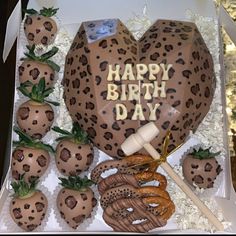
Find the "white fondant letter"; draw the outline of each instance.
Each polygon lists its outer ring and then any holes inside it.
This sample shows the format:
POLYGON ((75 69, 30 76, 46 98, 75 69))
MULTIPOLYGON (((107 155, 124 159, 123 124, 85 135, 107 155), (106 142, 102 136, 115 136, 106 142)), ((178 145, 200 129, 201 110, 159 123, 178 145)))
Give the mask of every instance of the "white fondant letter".
POLYGON ((149 69, 149 80, 156 80, 157 79, 155 75, 159 73, 160 69, 160 66, 157 64, 150 64, 148 65, 149 69))
POLYGON ((147 73, 148 69, 146 65, 144 64, 138 64, 136 65, 137 75, 137 80, 143 80, 144 79, 143 75, 147 73))
POLYGON ((154 109, 151 103, 147 103, 147 107, 148 106, 150 111, 149 120, 151 121, 155 121, 156 119, 156 112, 157 108, 161 105, 159 103, 155 104, 154 109))
POLYGON ((116 107, 116 120, 123 120, 127 118, 127 110, 125 106, 126 105, 120 104, 116 104, 115 109, 116 107))
POLYGON ((131 119, 132 120, 145 120, 145 118, 143 114, 142 105, 140 104, 136 104, 135 107, 134 113, 131 119))
POLYGON ((135 80, 135 79, 132 68, 132 64, 126 64, 125 67, 124 73, 121 79, 124 80, 135 80))
POLYGON ((115 65, 115 70, 113 70, 112 65, 109 64, 109 71, 107 79, 107 81, 111 81, 115 80, 116 81, 120 81, 120 75, 119 73, 120 69, 120 65, 115 65))
POLYGON ((163 71, 162 80, 164 81, 168 81, 169 79, 168 73, 171 68, 172 68, 172 64, 168 64, 166 67, 165 64, 161 63, 160 66, 161 67, 163 71))
POLYGON ((107 96, 106 100, 117 100, 119 96, 119 93, 117 91, 118 86, 114 84, 108 84, 107 87, 108 85, 107 92, 107 96))

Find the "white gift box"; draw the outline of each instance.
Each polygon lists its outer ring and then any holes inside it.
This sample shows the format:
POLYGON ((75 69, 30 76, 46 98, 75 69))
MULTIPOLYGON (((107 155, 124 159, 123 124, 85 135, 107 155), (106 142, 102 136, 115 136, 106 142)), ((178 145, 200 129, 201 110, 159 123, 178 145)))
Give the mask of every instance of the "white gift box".
MULTIPOLYGON (((57 16, 62 32, 60 35, 66 34, 72 40, 82 22, 92 20, 114 18, 118 18, 125 22, 137 15, 143 15, 143 8, 147 17, 152 22, 158 19, 167 19, 189 21, 194 21, 197 25, 201 27, 201 18, 204 23, 201 30, 206 30, 207 21, 214 22, 216 29, 217 37, 215 45, 217 45, 217 54, 215 51, 215 66, 219 75, 220 80, 218 81, 220 90, 219 98, 222 106, 221 115, 221 124, 217 124, 222 128, 222 137, 221 141, 225 150, 224 156, 220 162, 223 167, 223 171, 218 182, 214 190, 204 193, 207 198, 212 197, 216 202, 223 215, 224 221, 231 222, 231 226, 221 233, 236 233, 236 196, 232 186, 230 171, 230 162, 228 149, 227 126, 227 117, 225 111, 225 99, 224 68, 220 27, 222 24, 233 41, 236 42, 236 29, 234 24, 222 7, 218 11, 212 1, 208 0, 204 1, 194 0, 180 0, 176 1, 170 0, 121 0, 117 1, 113 0, 102 0, 98 1, 90 0, 85 1, 81 0, 54 0, 50 1, 40 0, 30 0, 28 6, 37 10, 44 6, 53 6, 59 8, 57 16)), ((41 189, 46 191, 48 197, 52 204, 49 207, 49 213, 45 223, 35 233, 45 234, 49 233, 53 234, 68 233, 72 234, 83 233, 94 233, 101 234, 113 232, 111 228, 105 224, 102 218, 102 211, 99 205, 93 219, 88 226, 79 228, 75 231, 70 229, 62 224, 55 213, 58 209, 53 209, 55 198, 55 192, 52 190, 58 188, 58 183, 55 179, 58 173, 52 163, 48 172, 42 179, 41 189)), ((17 87, 19 59, 22 57, 25 49, 25 41, 20 20, 21 18, 21 2, 19 2, 8 21, 3 58, 6 59, 15 38, 18 37, 16 64, 16 87, 17 87)), ((10 185, 11 178, 10 169, 9 169, 0 193, 0 216, 5 217, 6 219, 0 218, 0 233, 21 233, 22 231, 19 227, 15 226, 11 219, 6 223, 7 205, 9 202, 11 192, 10 185)), ((181 164, 181 157, 193 147, 197 146, 205 140, 201 140, 201 133, 190 137, 184 145, 175 153, 169 157, 168 161, 172 166, 181 164)), ((205 233, 204 229, 179 229, 174 215, 163 228, 157 228, 149 233, 205 233)), ((110 158, 101 152, 97 152, 97 162, 110 158)), ((18 94, 16 89, 15 99, 14 116, 19 102, 22 98, 18 94)), ((12 146, 10 148, 6 163, 10 163, 12 146)), ((47 141, 54 137, 49 134, 45 138, 47 141)), ((63 76, 62 69, 58 76, 59 78, 63 76)), ((17 139, 13 133, 11 140, 17 139)), ((212 133, 209 133, 209 139, 211 140, 212 133)), ((65 41, 68 50, 69 43, 65 41)), ((62 44, 60 38, 57 43, 62 44)))

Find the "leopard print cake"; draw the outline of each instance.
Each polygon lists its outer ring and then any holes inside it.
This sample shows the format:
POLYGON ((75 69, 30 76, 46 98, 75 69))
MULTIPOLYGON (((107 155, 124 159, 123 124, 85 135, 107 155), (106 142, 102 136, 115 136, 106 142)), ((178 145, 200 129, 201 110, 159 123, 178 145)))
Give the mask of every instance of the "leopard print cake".
MULTIPOLYGON (((172 150, 184 141, 191 131, 195 132, 210 108, 215 89, 215 78, 212 58, 202 37, 195 24, 189 22, 166 20, 157 20, 144 34, 138 41, 133 36, 122 22, 117 19, 108 19, 82 23, 67 55, 63 81, 64 89, 64 98, 66 106, 73 120, 77 122, 89 135, 94 144, 101 150, 114 158, 120 159, 125 155, 120 147, 124 140, 141 126, 149 122, 151 116, 160 131, 159 135, 151 143, 160 153, 162 145, 168 129, 171 133, 168 151, 172 150), (121 119, 117 119, 117 105, 122 103, 123 112, 128 114, 121 119), (130 100, 128 96, 128 88, 134 90, 130 100), (138 76, 138 68, 143 71, 143 78, 138 76), (165 81, 165 91, 161 91, 162 81, 165 81), (151 71, 155 69, 157 73, 152 77, 151 71), (108 77, 112 67, 113 77, 108 77), (155 88, 159 96, 153 96, 155 88), (139 91, 135 91, 134 87, 139 85, 139 91), (138 95, 140 99, 131 99, 138 95), (114 69, 121 70, 115 74, 114 69), (113 88, 113 94, 108 90, 113 88), (125 79, 124 74, 130 76, 125 79), (149 110, 153 110, 152 117, 149 110), (132 67, 133 74, 129 71, 132 67), (151 69, 147 72, 145 68, 151 69), (118 96, 115 99, 114 94, 118 96)), ((146 153, 142 149, 140 153, 146 153)))

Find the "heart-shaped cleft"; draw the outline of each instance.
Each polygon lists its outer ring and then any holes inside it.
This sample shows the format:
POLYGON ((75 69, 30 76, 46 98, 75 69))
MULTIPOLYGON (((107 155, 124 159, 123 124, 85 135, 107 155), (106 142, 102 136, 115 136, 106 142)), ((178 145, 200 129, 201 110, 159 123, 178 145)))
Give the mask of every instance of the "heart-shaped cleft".
MULTIPOLYGON (((171 133, 168 151, 172 150, 185 140, 192 129, 194 133, 209 110, 215 90, 215 79, 213 67, 213 60, 201 35, 194 23, 168 20, 157 20, 144 34, 137 42, 133 36, 121 21, 117 19, 83 22, 75 37, 67 56, 63 82, 64 86, 64 97, 66 105, 73 120, 77 122, 89 135, 94 144, 102 151, 115 158, 121 158, 125 155, 120 148, 125 139, 135 132, 141 126, 153 120, 161 132, 151 143, 160 153, 164 138, 169 129, 171 133)), ((139 153, 146 153, 143 149, 139 153)))

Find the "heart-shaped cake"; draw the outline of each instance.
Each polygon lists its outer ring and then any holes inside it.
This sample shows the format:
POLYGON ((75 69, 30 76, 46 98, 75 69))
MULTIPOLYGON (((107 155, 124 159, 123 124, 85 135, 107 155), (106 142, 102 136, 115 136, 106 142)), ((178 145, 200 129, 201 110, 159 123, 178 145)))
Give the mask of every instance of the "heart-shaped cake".
MULTIPOLYGON (((122 158, 124 154, 120 147, 124 140, 141 126, 153 120, 161 132, 151 143, 160 153, 162 144, 168 130, 172 131, 168 148, 170 152, 185 140, 191 129, 194 133, 209 110, 215 90, 215 78, 212 58, 202 37, 194 23, 168 20, 157 20, 137 42, 133 36, 121 21, 117 19, 109 19, 82 23, 67 55, 63 81, 65 102, 73 121, 77 121, 82 128, 88 133, 95 146, 114 158, 122 158)), ((144 149, 139 152, 145 153, 144 149)))

